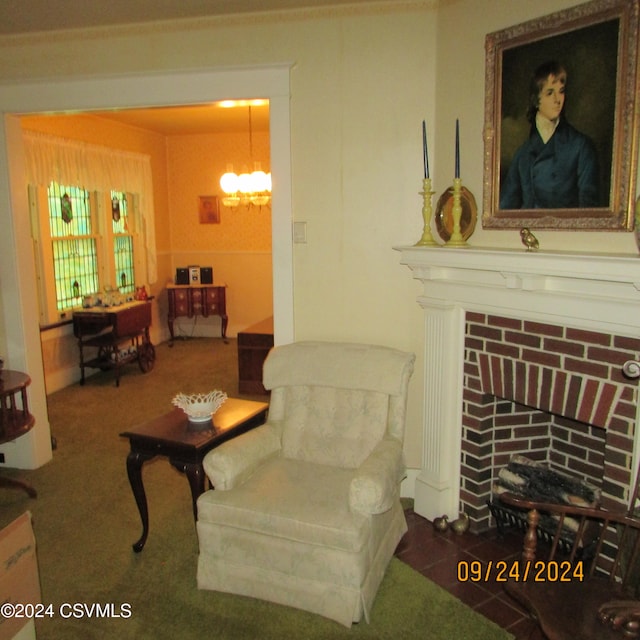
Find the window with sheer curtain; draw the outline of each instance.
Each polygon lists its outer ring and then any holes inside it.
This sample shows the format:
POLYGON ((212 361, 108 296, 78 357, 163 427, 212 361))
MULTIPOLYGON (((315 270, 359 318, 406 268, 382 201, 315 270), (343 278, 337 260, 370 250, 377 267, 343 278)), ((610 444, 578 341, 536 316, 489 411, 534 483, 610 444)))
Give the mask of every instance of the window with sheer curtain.
POLYGON ((33 239, 39 291, 41 324, 46 325, 70 318, 72 309, 80 306, 84 296, 90 296, 109 288, 132 294, 137 284, 152 283, 156 280, 156 269, 150 162, 148 156, 118 151, 25 131, 24 139, 33 239))

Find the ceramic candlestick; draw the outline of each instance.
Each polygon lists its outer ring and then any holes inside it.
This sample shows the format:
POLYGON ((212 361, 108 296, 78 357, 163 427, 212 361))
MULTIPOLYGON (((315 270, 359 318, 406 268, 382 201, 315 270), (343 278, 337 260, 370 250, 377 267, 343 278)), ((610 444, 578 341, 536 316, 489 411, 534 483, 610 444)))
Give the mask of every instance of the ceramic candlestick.
POLYGON ((468 246, 466 241, 463 237, 461 231, 461 217, 462 213, 461 198, 462 186, 460 178, 454 178, 453 185, 453 204, 452 211, 453 227, 450 239, 447 243, 447 246, 460 247, 468 246))
POLYGON ((433 237, 431 230, 432 204, 432 197, 434 193, 432 190, 432 183, 430 178, 423 178, 423 189, 420 193, 423 197, 423 201, 422 214, 424 223, 422 237, 414 246, 440 246, 433 237))

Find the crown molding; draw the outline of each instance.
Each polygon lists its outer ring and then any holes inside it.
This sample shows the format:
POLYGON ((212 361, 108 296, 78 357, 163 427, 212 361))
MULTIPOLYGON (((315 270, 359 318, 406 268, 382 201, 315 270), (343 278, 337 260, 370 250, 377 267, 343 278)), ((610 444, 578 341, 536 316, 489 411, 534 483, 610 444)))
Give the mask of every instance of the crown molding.
POLYGON ((84 40, 119 37, 152 35, 189 31, 197 31, 227 27, 266 25, 293 22, 381 15, 428 11, 436 9, 440 5, 440 0, 382 0, 370 2, 356 2, 345 4, 293 9, 277 10, 165 20, 82 28, 76 28, 15 34, 0 34, 0 47, 30 44, 68 42, 70 38, 84 40))

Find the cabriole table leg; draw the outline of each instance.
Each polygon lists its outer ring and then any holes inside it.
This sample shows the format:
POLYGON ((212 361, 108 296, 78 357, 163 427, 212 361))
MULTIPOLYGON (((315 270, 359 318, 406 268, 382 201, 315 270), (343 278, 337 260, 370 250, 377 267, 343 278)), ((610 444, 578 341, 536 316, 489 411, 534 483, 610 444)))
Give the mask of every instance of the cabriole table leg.
POLYGON ((144 462, 153 458, 154 456, 150 454, 145 454, 131 450, 127 458, 127 471, 129 480, 140 515, 143 529, 140 539, 131 546, 136 553, 142 552, 148 536, 149 526, 148 510, 146 496, 142 480, 142 466, 144 462))

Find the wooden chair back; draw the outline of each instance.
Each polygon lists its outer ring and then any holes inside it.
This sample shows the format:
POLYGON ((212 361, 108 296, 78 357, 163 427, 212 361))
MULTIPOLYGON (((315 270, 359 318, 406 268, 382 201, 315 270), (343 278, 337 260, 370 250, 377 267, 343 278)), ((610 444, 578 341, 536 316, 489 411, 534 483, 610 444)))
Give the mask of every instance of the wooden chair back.
POLYGON ((626 513, 532 501, 511 493, 502 493, 499 499, 511 508, 527 511, 527 528, 524 536, 522 558, 519 569, 505 585, 506 591, 536 619, 542 631, 549 640, 601 640, 640 637, 640 519, 630 512, 626 513), (566 545, 567 538, 573 541, 566 545))

